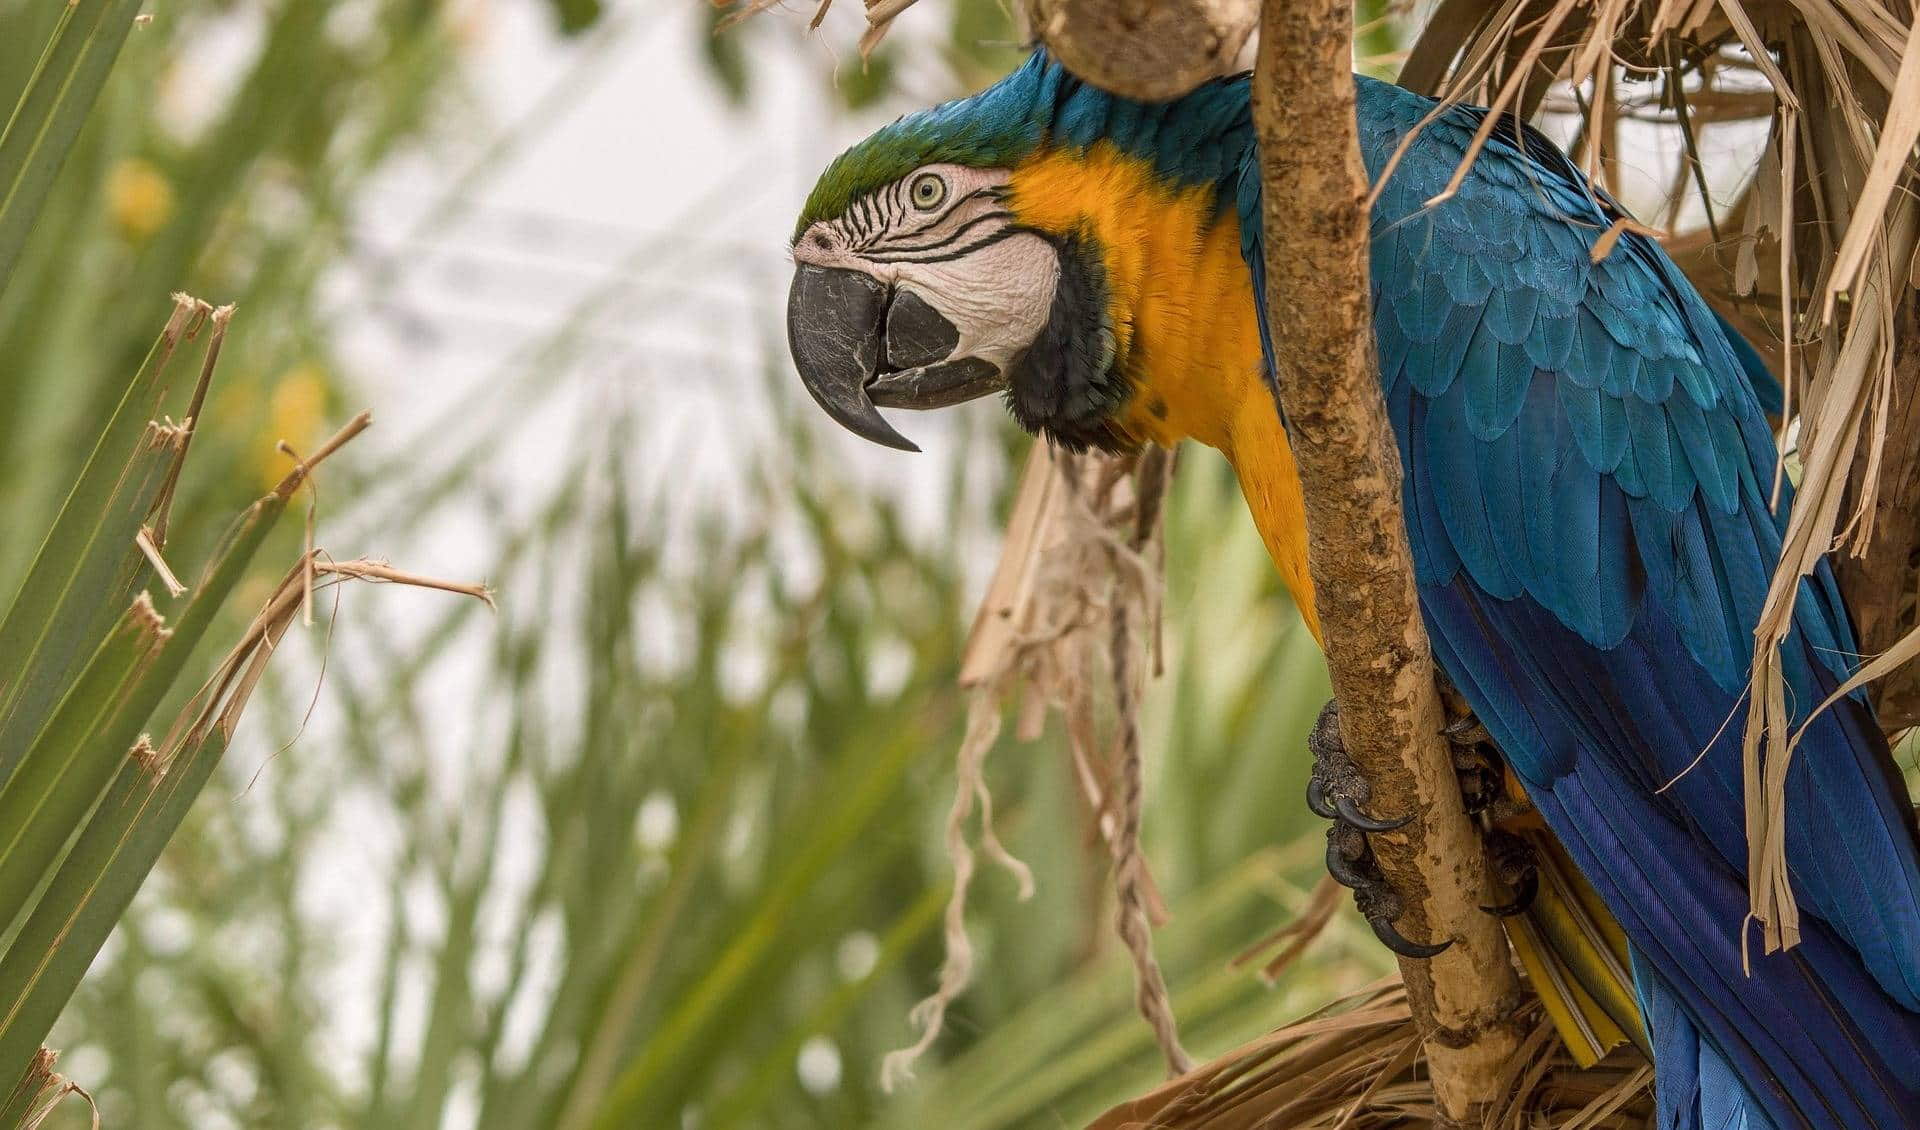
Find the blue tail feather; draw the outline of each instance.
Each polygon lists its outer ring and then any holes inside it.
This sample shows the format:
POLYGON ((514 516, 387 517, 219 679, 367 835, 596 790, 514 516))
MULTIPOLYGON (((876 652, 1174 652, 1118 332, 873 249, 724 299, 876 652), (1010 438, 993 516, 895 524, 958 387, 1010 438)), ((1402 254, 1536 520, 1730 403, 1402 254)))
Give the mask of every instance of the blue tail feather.
POLYGON ((1423 587, 1423 608, 1434 631, 1437 657, 1505 750, 1576 750, 1537 764, 1518 756, 1513 760, 1542 814, 1621 921, 1640 962, 1641 993, 1653 1030, 1664 1127, 1687 1130, 1719 1125, 1846 1130, 1920 1130, 1920 1016, 1876 982, 1854 947, 1819 917, 1803 916, 1803 944, 1785 953, 1761 954, 1758 934, 1742 939, 1748 897, 1738 861, 1725 859, 1687 813, 1739 812, 1737 762, 1725 740, 1672 790, 1644 770, 1614 773, 1593 748, 1646 746, 1681 751, 1701 748, 1707 715, 1734 703, 1702 675, 1691 683, 1652 655, 1683 653, 1645 610, 1626 646, 1637 662, 1622 663, 1580 641, 1529 600, 1495 601, 1475 593, 1463 575, 1452 585, 1423 587), (1514 632, 1530 640, 1526 663, 1516 658, 1514 632), (1643 674, 1649 685, 1621 682, 1623 671, 1643 674))

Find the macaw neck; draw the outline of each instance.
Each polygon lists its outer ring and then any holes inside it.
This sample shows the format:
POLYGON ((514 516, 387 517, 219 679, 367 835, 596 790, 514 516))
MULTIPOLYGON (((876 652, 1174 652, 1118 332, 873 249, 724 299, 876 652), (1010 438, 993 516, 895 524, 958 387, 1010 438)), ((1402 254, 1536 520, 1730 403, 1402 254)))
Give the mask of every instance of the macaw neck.
POLYGON ((1242 254, 1238 215, 1213 187, 1173 188, 1155 176, 1149 163, 1101 142, 1085 150, 1048 152, 1021 164, 1010 177, 1008 202, 1020 222, 1048 232, 1080 232, 1100 253, 1108 295, 1108 314, 1116 345, 1116 363, 1133 389, 1118 424, 1133 439, 1170 446, 1187 437, 1220 450, 1231 462, 1270 554, 1317 638, 1319 631, 1306 564, 1306 534, 1297 472, 1276 407, 1262 376, 1262 356, 1251 279, 1242 254))
POLYGON ((1107 292, 1107 314, 1116 344, 1116 365, 1133 390, 1119 425, 1133 439, 1169 445, 1187 437, 1231 453, 1237 402, 1260 389, 1260 353, 1249 278, 1240 254, 1237 216, 1217 206, 1218 192, 1207 187, 1173 188, 1157 177, 1149 163, 1103 142, 1081 151, 1057 150, 1023 163, 1011 176, 1008 202, 1021 223, 1044 231, 1079 234, 1083 245, 1097 250, 1107 292))

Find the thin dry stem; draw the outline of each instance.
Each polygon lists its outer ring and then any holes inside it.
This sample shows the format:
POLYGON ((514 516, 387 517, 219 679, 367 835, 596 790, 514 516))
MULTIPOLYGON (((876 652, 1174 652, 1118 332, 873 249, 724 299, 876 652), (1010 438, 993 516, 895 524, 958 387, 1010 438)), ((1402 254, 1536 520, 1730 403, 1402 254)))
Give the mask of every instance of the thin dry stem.
POLYGON ((372 421, 370 411, 363 410, 350 419, 343 427, 327 440, 307 459, 296 464, 275 487, 272 493, 283 500, 290 497, 322 462, 344 445, 369 427, 372 421))
POLYGON ((37 1052, 16 1092, 17 1096, 31 1091, 32 1096, 19 1124, 19 1130, 40 1130, 66 1097, 78 1094, 88 1104, 92 1130, 100 1130, 101 1122, 98 1106, 90 1092, 78 1083, 54 1071, 58 1054, 42 1046, 37 1052))
POLYGON ((1306 908, 1296 919, 1250 946, 1234 957, 1229 965, 1236 968, 1246 965, 1277 946, 1281 946, 1279 952, 1265 962, 1260 969, 1261 978, 1271 984, 1307 950, 1332 920, 1342 904, 1343 888, 1329 876, 1323 876, 1311 892, 1306 908))
POLYGON ((964 652, 960 684, 970 692, 967 730, 959 755, 955 798, 947 824, 947 851, 956 875, 946 917, 946 956, 936 990, 917 1005, 911 1017, 920 1033, 914 1045, 887 1056, 882 1069, 883 1086, 897 1086, 939 1035, 947 1008, 972 979, 973 951, 965 931, 964 910, 975 871, 975 851, 965 832, 976 803, 982 814, 978 848, 1016 876, 1024 896, 1031 891, 1031 874, 997 841, 983 769, 985 755, 999 735, 1006 703, 1017 698, 1024 704, 1016 733, 1023 741, 1039 738, 1049 706, 1061 711, 1074 770, 1114 865, 1119 932, 1135 965, 1141 1007, 1168 1059, 1177 1069, 1189 1063, 1179 1045, 1171 1004, 1151 948, 1151 928, 1167 915, 1137 837, 1144 798, 1140 784, 1136 656, 1152 661, 1158 646, 1139 647, 1132 625, 1149 624, 1156 639, 1160 617, 1160 513, 1171 461, 1165 452, 1134 460, 1068 456, 1046 447, 1035 447, 1020 483, 1002 554, 964 652), (1113 740, 1103 741, 1095 689, 1107 681, 1114 691, 1113 740))
POLYGON ((314 563, 313 572, 400 584, 443 591, 471 597, 482 602, 490 609, 496 608, 493 590, 484 584, 452 580, 399 570, 380 560, 362 558, 343 562, 314 563))
POLYGON ((140 550, 172 597, 177 598, 187 593, 187 586, 180 581, 162 555, 155 530, 151 527, 143 525, 135 536, 135 544, 140 550))
MULTIPOLYGON (((156 559, 156 569, 164 571, 164 563, 158 562, 157 548, 165 547, 173 502, 198 421, 203 411, 206 398, 235 308, 231 304, 207 310, 207 318, 213 329, 188 409, 177 431, 173 457, 149 515, 150 541, 157 550, 149 555, 156 559)), ((184 592, 183 587, 173 595, 184 592)))

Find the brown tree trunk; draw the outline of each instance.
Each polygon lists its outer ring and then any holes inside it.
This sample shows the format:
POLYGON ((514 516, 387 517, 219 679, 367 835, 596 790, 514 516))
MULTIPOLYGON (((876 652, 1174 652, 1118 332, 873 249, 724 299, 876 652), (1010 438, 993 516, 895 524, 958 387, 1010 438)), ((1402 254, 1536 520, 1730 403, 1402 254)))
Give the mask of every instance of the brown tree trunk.
POLYGON ((1463 1122, 1494 1099, 1521 1037, 1511 1018, 1519 998, 1519 985, 1501 929, 1478 905, 1487 901, 1481 848, 1462 806, 1435 688, 1433 663, 1419 614, 1400 496, 1401 472, 1376 373, 1367 269, 1367 183, 1358 148, 1351 63, 1352 11, 1346 0, 1266 0, 1252 97, 1263 175, 1267 315, 1277 354, 1280 391, 1303 484, 1310 541, 1309 560, 1346 747, 1372 784, 1376 811, 1417 815, 1403 831, 1372 837, 1383 871, 1406 901, 1405 933, 1419 940, 1453 938, 1453 947, 1433 960, 1401 962, 1414 1016, 1427 1036, 1436 1096, 1447 1115, 1463 1122))
POLYGON ((1024 11, 1032 34, 1075 75, 1110 92, 1145 101, 1169 100, 1185 94, 1207 79, 1232 71, 1259 17, 1258 0, 1025 0, 1024 11))

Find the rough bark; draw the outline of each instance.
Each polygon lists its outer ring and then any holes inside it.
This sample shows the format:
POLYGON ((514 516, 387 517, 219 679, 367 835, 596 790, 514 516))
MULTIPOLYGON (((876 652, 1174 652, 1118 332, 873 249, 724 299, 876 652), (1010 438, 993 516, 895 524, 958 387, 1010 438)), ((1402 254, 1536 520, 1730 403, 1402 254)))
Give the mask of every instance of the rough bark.
POLYGON ((1103 89, 1137 99, 1157 101, 1180 97, 1208 79, 1232 70, 1260 15, 1257 0, 1025 0, 1024 8, 1032 34, 1073 74, 1103 89))
POLYGON ((1464 1121, 1495 1097, 1521 1036, 1511 1019, 1520 991, 1502 931, 1478 906, 1487 901, 1482 850, 1462 806, 1443 725, 1430 650, 1420 618, 1400 500, 1400 467, 1376 373, 1367 270, 1367 182, 1359 154, 1351 73, 1352 12, 1347 0, 1266 0, 1254 84, 1254 118, 1262 156, 1267 312, 1277 353, 1280 391, 1304 488, 1312 573, 1346 748, 1371 782, 1374 811, 1417 816, 1402 832, 1372 837, 1383 871, 1408 903, 1402 931, 1417 940, 1454 939, 1453 947, 1432 961, 1401 962, 1414 1016, 1427 1035, 1436 1094, 1449 1117, 1464 1121))

